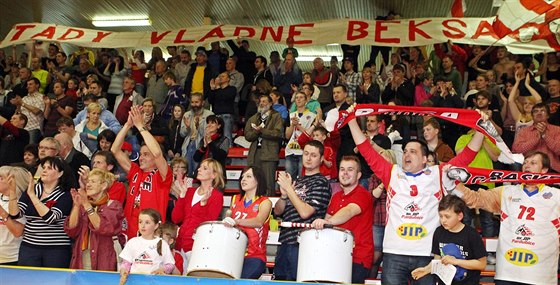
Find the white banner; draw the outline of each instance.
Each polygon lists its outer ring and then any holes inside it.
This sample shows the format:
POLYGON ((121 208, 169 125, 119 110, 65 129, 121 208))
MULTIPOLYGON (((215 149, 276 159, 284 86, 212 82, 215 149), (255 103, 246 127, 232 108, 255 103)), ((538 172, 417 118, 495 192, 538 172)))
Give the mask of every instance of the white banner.
POLYGON ((406 19, 386 21, 344 19, 271 27, 222 25, 191 27, 172 30, 148 32, 116 32, 61 26, 52 24, 34 23, 16 24, 0 44, 0 48, 28 42, 34 40, 53 41, 88 47, 139 47, 181 45, 194 46, 205 45, 213 41, 220 41, 239 38, 251 40, 284 44, 287 37, 293 37, 295 46, 323 45, 333 43, 360 45, 358 44, 385 46, 418 46, 451 41, 458 43, 486 45, 503 45, 515 53, 536 53, 546 51, 560 51, 557 32, 559 26, 555 21, 537 26, 522 27, 501 39, 495 33, 492 26, 495 17, 490 18, 436 18, 406 19))

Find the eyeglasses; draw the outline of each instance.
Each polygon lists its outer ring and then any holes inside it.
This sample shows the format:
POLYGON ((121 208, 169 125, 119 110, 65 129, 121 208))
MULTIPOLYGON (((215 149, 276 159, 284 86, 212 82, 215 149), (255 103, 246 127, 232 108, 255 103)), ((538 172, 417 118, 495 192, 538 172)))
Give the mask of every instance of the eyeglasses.
POLYGON ((39 146, 38 149, 41 150, 57 150, 57 148, 53 147, 43 146, 39 146))

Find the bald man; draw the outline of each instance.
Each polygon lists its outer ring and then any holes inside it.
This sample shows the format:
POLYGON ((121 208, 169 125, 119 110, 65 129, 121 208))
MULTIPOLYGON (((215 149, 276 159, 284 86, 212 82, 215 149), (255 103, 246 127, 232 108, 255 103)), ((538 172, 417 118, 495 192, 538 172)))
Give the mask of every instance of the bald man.
POLYGON ((66 133, 60 133, 55 135, 54 139, 59 142, 60 146, 59 156, 68 164, 71 169, 77 182, 79 177, 78 171, 82 165, 88 166, 89 168, 90 161, 86 155, 78 151, 74 148, 72 138, 66 133))

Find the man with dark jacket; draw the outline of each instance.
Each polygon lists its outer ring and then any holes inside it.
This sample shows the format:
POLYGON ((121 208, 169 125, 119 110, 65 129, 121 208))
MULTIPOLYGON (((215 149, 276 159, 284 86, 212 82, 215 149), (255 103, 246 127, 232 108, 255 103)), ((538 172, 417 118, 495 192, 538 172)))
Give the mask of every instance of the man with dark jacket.
POLYGON ((183 90, 186 98, 190 98, 190 95, 194 93, 200 93, 204 95, 204 99, 208 98, 209 92, 211 90, 210 85, 210 81, 213 77, 212 70, 208 67, 207 62, 207 53, 201 49, 196 52, 196 63, 193 63, 186 78, 183 90))

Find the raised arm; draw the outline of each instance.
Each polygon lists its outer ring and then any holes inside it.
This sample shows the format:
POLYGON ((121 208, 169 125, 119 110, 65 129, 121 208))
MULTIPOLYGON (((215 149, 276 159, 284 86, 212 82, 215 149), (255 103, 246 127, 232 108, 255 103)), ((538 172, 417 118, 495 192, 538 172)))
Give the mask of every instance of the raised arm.
POLYGON ((525 81, 525 85, 528 90, 533 97, 535 98, 536 103, 538 103, 542 102, 542 98, 540 94, 530 85, 531 79, 531 77, 530 76, 526 76, 525 81))
POLYGON ((456 186, 457 187, 451 192, 463 199, 469 208, 482 209, 492 213, 500 212, 501 206, 501 197, 504 186, 487 190, 487 191, 482 190, 474 191, 468 188, 461 183, 456 186))
MULTIPOLYGON (((374 143, 368 142, 366 136, 362 132, 355 118, 350 120, 348 124, 354 141, 359 151, 362 155, 372 170, 382 181, 388 185, 390 177, 390 173, 392 169, 393 165, 384 159, 379 153, 382 149, 374 143)), ((355 106, 351 106, 351 107, 347 109, 348 112, 352 112, 355 106)))
POLYGON ((145 128, 144 123, 144 117, 141 111, 142 106, 131 106, 130 116, 134 125, 139 131, 147 147, 154 157, 156 166, 162 178, 165 179, 167 175, 168 169, 168 165, 163 153, 159 144, 151 133, 145 128))
POLYGON ((126 136, 128 132, 131 128, 133 124, 130 113, 129 114, 128 119, 120 131, 118 132, 114 142, 111 147, 111 151, 114 155, 116 159, 119 164, 123 169, 125 173, 129 173, 131 166, 131 161, 127 154, 122 151, 121 147, 125 140, 126 136))
POLYGON ((519 95, 519 85, 521 80, 517 73, 516 72, 515 77, 516 81, 510 93, 508 100, 508 104, 511 115, 512 113, 512 117, 515 121, 519 121, 519 120, 521 116, 520 107, 518 104, 517 99, 519 95))

